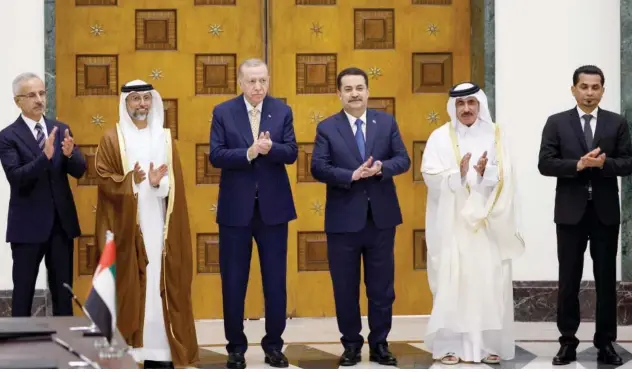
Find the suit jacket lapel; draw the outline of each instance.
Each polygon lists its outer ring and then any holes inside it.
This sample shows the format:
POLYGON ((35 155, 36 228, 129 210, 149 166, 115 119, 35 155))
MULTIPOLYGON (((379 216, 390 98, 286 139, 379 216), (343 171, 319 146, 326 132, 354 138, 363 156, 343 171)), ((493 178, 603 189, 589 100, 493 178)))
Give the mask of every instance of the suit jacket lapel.
POLYGON ((375 140, 377 129, 377 124, 375 118, 374 112, 371 110, 367 110, 367 114, 366 116, 367 120, 366 127, 366 141, 365 152, 367 160, 371 156, 375 140))
POLYGON ((266 96, 263 101, 262 108, 260 123, 259 132, 263 132, 270 131, 270 120, 271 116, 270 111, 270 105, 271 99, 266 96))
POLYGON ((36 158, 42 151, 39 147, 35 138, 33 134, 28 126, 24 121, 20 115, 16 121, 15 133, 24 143, 31 151, 36 158))
POLYGON ((337 128, 345 142, 358 161, 363 162, 363 160, 358 149, 352 129, 346 115, 342 109, 337 117, 338 122, 337 128))
POLYGON ((241 133, 244 139, 249 146, 254 142, 252 131, 250 125, 249 116, 247 111, 245 102, 242 94, 235 99, 234 104, 232 110, 234 121, 238 131, 241 133))
POLYGON ((602 112, 598 114, 596 121, 596 127, 593 140, 593 148, 597 148, 599 146, 599 142, 601 137, 606 129, 605 126, 608 125, 607 121, 603 115, 603 110, 598 110, 602 112))
POLYGON ((581 146, 585 153, 589 153, 588 147, 586 144, 586 140, 584 135, 582 123, 580 119, 576 108, 570 110, 570 118, 569 122, 573 130, 579 141, 581 146))

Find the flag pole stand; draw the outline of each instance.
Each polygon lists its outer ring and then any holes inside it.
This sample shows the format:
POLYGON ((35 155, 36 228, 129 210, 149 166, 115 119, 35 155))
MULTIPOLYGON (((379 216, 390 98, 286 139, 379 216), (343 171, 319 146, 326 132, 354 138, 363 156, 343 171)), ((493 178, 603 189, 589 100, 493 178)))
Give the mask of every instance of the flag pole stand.
POLYGON ((120 359, 122 358, 131 351, 131 348, 126 346, 127 347, 120 348, 114 347, 118 344, 115 339, 112 339, 111 344, 104 336, 103 340, 95 342, 95 346, 99 351, 99 358, 104 359, 120 359), (97 343, 98 342, 100 344, 98 346, 97 343))

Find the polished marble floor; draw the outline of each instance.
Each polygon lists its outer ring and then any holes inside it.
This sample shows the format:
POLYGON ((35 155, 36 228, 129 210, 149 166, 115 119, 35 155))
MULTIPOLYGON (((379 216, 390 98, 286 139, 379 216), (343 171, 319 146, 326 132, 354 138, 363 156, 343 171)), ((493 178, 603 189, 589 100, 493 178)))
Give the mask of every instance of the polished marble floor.
MULTIPOLYGON (((558 348, 557 339, 558 335, 555 323, 516 323, 517 340, 516 358, 493 367, 481 364, 460 364, 456 366, 445 366, 432 360, 431 354, 425 350, 422 338, 427 322, 427 317, 395 317, 389 339, 390 349, 398 358, 398 368, 410 369, 450 368, 485 369, 489 368, 516 369, 553 368, 551 361, 558 348)), ((340 336, 334 318, 302 319, 289 319, 284 336, 285 344, 284 351, 290 362, 290 368, 325 369, 338 368, 337 361, 343 349, 338 340, 340 336)), ((223 325, 221 321, 197 321, 196 329, 201 350, 198 368, 213 369, 225 368, 226 355, 223 325)), ((582 341, 578 349, 578 361, 567 366, 555 367, 555 369, 580 369, 613 368, 609 366, 599 365, 596 360, 597 351, 591 344, 594 323, 582 323, 577 337, 582 341)), ((246 354, 248 369, 271 368, 263 363, 264 355, 259 343, 264 334, 264 320, 245 321, 245 332, 249 339, 249 348, 246 354)), ((632 369, 632 325, 618 328, 618 341, 615 346, 624 360, 624 364, 620 369, 632 369)), ((369 361, 368 344, 363 349, 362 362, 354 367, 340 367, 361 369, 388 368, 369 361)), ((363 334, 366 338, 368 327, 366 317, 363 321, 363 334)))

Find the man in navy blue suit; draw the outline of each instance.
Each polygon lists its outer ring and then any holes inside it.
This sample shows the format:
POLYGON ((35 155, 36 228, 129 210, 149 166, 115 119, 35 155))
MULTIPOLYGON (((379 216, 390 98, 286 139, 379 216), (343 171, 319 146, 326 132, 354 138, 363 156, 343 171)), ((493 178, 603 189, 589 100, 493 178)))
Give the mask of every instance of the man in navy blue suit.
POLYGON ((370 360, 385 365, 397 365, 397 360, 388 350, 387 338, 392 323, 392 305, 395 299, 394 286, 394 242, 396 226, 403 223, 393 177, 406 172, 410 166, 410 160, 395 120, 390 114, 367 109, 369 92, 367 74, 358 68, 349 68, 340 72, 337 78, 338 94, 344 109, 318 124, 312 157, 311 170, 313 177, 328 186, 325 213, 325 230, 327 237, 329 267, 333 285, 338 326, 342 336, 341 341, 345 349, 340 359, 340 366, 351 366, 361 361, 361 350, 364 340, 360 333, 362 327, 359 300, 361 257, 364 261, 364 274, 368 300, 368 308, 370 360))
POLYGON ((269 85, 269 75, 267 67, 263 61, 256 59, 245 60, 239 68, 238 80, 243 94, 215 107, 211 126, 210 141, 210 161, 213 166, 221 169, 217 216, 219 229, 220 269, 222 281, 223 307, 225 333, 228 343, 228 368, 246 368, 245 355, 248 343, 243 330, 244 304, 248 282, 253 238, 257 243, 260 260, 265 303, 266 334, 262 341, 262 347, 265 353, 265 362, 275 367, 288 367, 288 362, 282 351, 283 343, 282 336, 286 323, 286 277, 288 222, 297 218, 288 176, 284 165, 295 163, 298 150, 293 127, 292 109, 280 100, 266 96, 269 85))
POLYGON ((86 171, 86 161, 74 143, 69 127, 65 124, 43 116, 46 105, 46 93, 43 81, 35 74, 25 73, 17 76, 13 83, 14 100, 22 112, 15 122, 0 132, 0 160, 10 186, 10 198, 6 239, 11 245, 13 264, 12 316, 30 316, 35 286, 40 264, 44 257, 48 273, 48 282, 53 304, 53 316, 69 316, 73 314, 70 293, 63 287, 63 283, 73 284, 73 239, 81 234, 75 205, 67 174, 79 179, 86 171))

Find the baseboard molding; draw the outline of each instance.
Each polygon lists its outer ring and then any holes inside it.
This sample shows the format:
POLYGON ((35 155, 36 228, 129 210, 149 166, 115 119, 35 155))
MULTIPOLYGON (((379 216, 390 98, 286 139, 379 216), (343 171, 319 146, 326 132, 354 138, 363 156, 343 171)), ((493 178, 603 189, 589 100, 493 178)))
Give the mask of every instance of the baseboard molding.
MULTIPOLYGON (((50 295, 50 291, 47 289, 36 289, 35 292, 32 307, 32 316, 52 316, 52 301, 50 295)), ((10 317, 12 308, 12 290, 0 290, 0 317, 10 317)))
MULTIPOLYGON (((514 281, 514 301, 515 321, 522 322, 555 322, 556 318, 558 285, 556 281, 514 281)), ((617 302, 618 325, 632 325, 632 282, 619 282, 617 290, 618 295, 617 302)), ((594 281, 582 281, 579 298, 581 310, 581 320, 591 322, 595 320, 596 296, 594 281)), ((36 289, 34 297, 32 311, 32 316, 52 316, 52 303, 49 289, 36 289)), ((11 317, 11 302, 12 290, 0 290, 0 317, 11 317)))
MULTIPOLYGON (((515 320, 522 322, 556 322, 558 286, 558 281, 514 281, 514 300, 515 320)), ((619 325, 632 325, 632 282, 619 282, 617 285, 617 320, 619 325)), ((581 313, 581 321, 595 321, 596 298, 596 294, 594 281, 582 281, 579 298, 581 313)))

